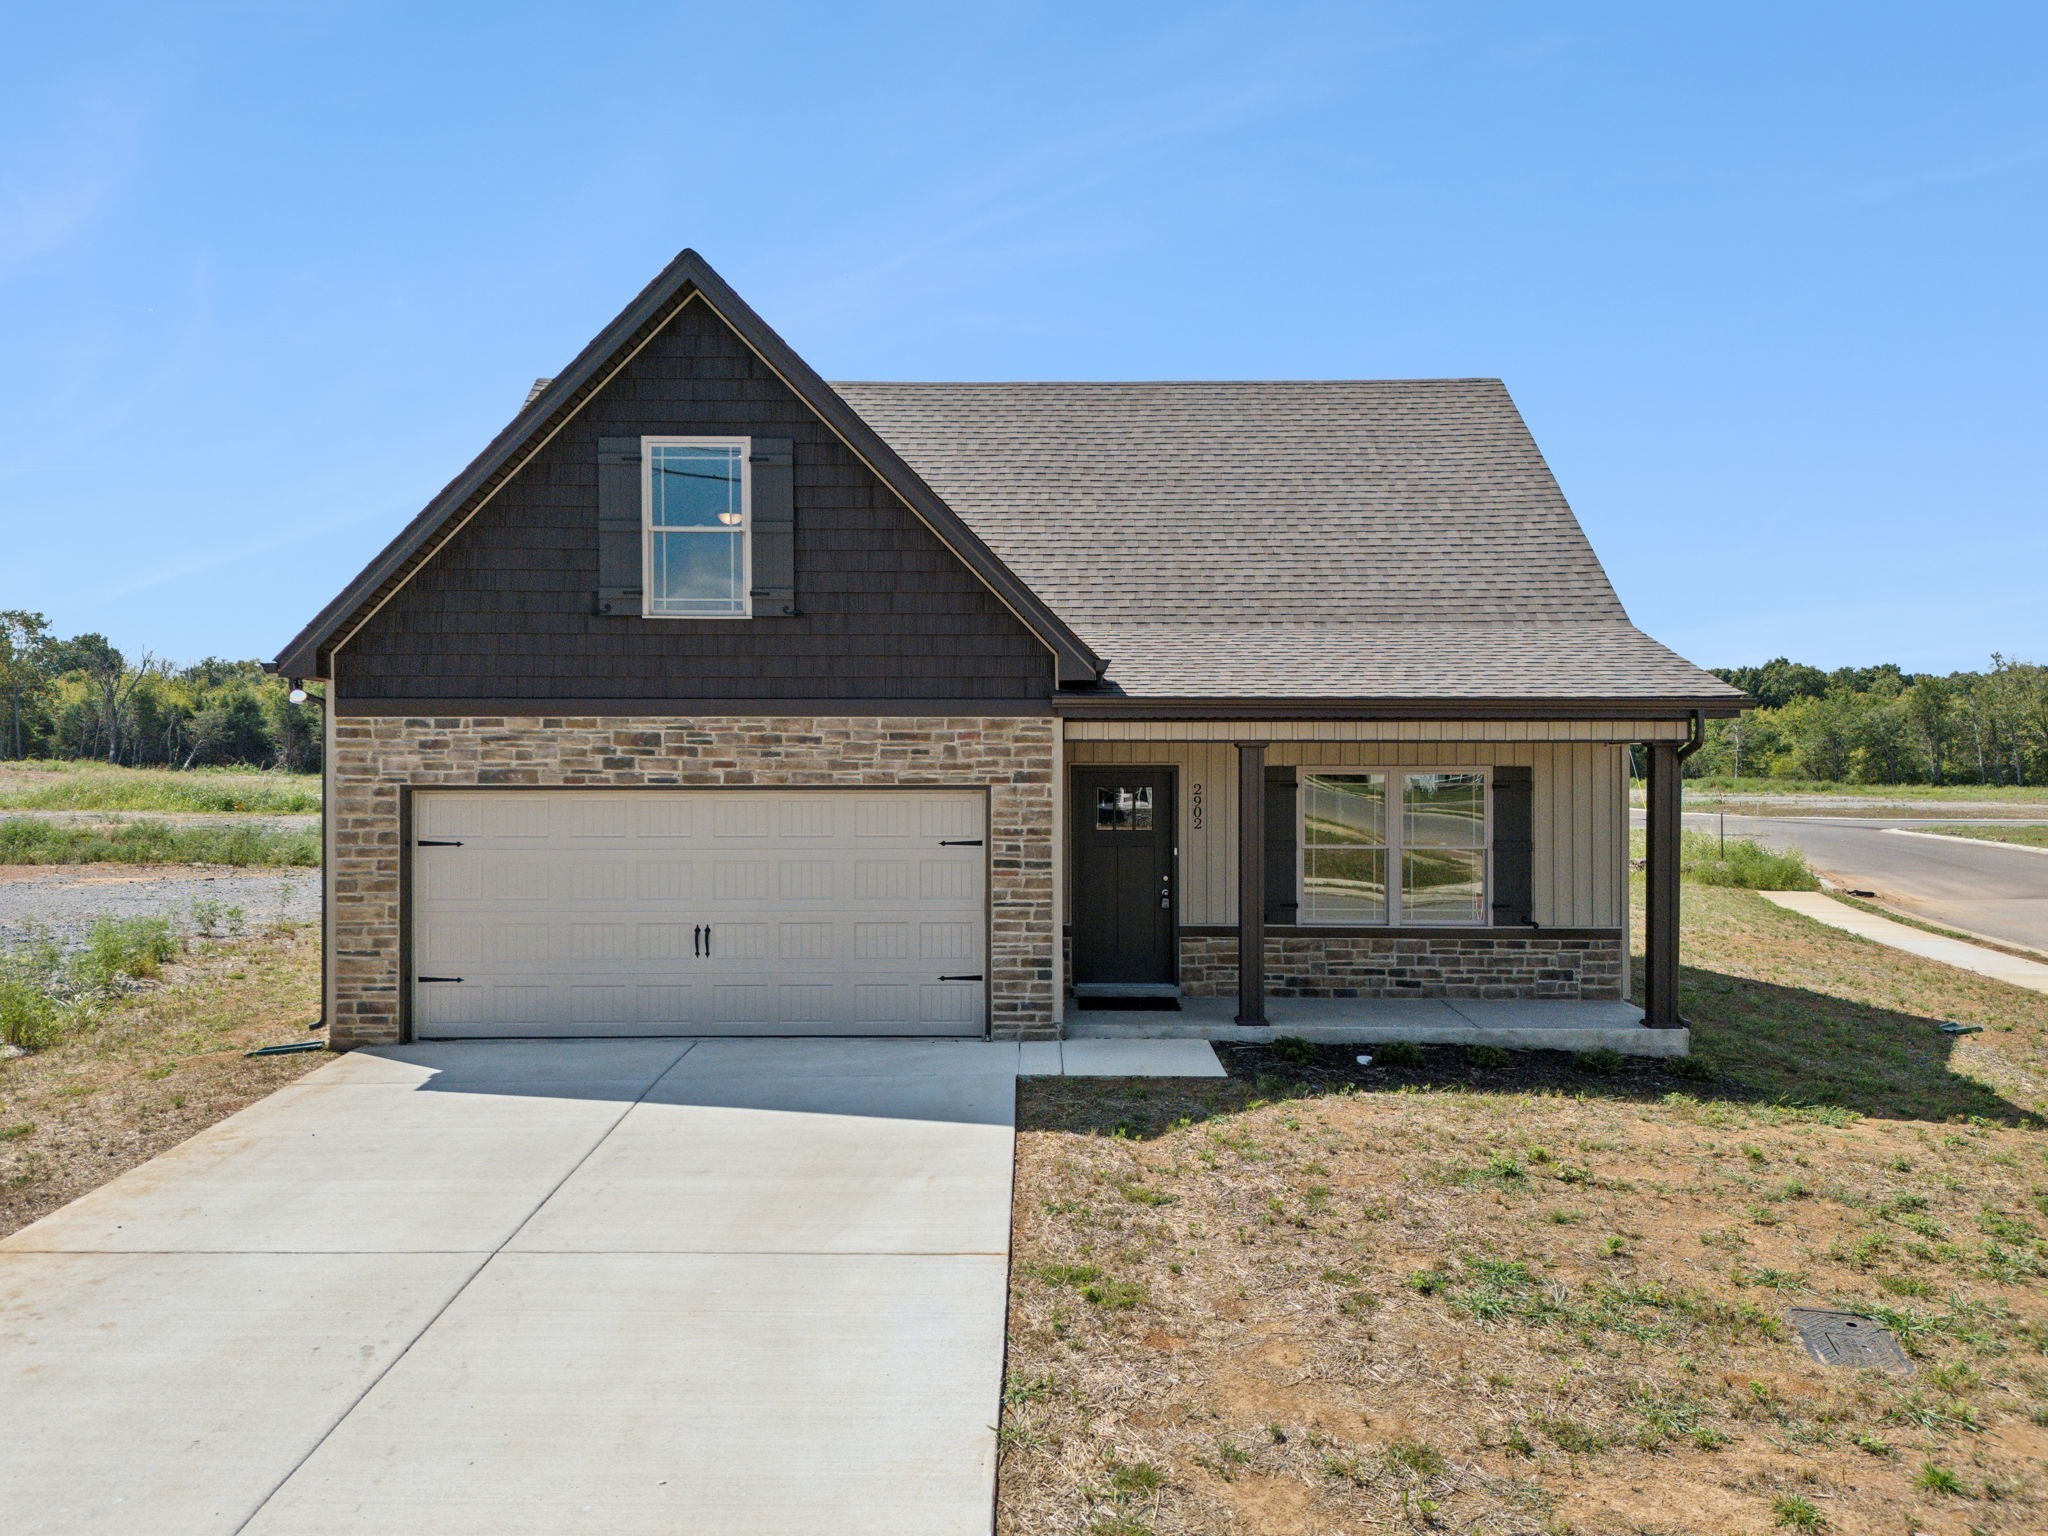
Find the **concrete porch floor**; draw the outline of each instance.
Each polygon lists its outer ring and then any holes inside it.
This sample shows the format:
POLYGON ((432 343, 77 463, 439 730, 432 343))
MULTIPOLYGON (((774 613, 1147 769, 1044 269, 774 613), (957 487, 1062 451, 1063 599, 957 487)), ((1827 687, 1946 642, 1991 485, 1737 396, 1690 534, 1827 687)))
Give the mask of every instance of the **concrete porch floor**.
POLYGON ((1183 998, 1180 1010, 1071 1008, 1066 1029, 1067 1039, 1180 1038, 1257 1043, 1291 1035, 1318 1042, 1492 1045, 1510 1049, 1609 1050, 1634 1056, 1675 1057, 1689 1054, 1690 1034, 1686 1028, 1652 1029, 1642 1026, 1643 1009, 1627 1002, 1413 999, 1268 998, 1268 1027, 1236 1026, 1234 998, 1183 998))

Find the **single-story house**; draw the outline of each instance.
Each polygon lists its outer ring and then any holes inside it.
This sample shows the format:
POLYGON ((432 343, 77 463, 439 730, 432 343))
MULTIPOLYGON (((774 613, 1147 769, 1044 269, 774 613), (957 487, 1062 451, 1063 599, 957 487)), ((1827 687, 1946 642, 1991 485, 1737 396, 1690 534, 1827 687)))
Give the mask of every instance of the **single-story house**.
POLYGON ((1624 999, 1628 994, 1629 751, 1645 746, 1651 792, 1647 1024, 1677 1024, 1677 777, 1706 717, 1735 713, 1744 697, 1635 629, 1505 389, 1497 379, 1097 383, 826 383, 696 254, 685 250, 286 646, 274 670, 326 686, 326 1018, 337 1047, 441 1037, 657 1034, 1059 1036, 1077 1005, 1232 998, 1237 1022, 1263 1021, 1269 998, 1624 999))

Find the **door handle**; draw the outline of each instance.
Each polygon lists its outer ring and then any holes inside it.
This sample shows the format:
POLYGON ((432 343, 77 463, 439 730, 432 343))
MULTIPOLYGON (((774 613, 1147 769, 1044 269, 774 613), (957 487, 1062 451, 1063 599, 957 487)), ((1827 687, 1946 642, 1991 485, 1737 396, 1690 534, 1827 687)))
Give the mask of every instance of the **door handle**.
POLYGON ((712 953, 712 925, 706 924, 703 931, 704 935, 704 955, 709 958, 712 953))
POLYGON ((702 950, 702 925, 695 925, 693 929, 693 956, 701 956, 702 950))

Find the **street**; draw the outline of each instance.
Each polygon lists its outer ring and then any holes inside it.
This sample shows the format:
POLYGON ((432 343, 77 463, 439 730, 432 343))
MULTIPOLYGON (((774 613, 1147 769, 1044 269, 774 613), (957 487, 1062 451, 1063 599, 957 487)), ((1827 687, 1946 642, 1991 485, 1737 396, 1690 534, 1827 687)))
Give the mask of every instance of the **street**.
MULTIPOLYGON (((1799 848, 1817 872, 1842 887, 1871 891, 1878 902, 1911 916, 2008 943, 2048 952, 2048 853, 1992 843, 1914 835, 1887 829, 1926 827, 1928 818, 1753 817, 1730 814, 1725 817, 1726 834, 1753 839, 1771 848, 1799 848)), ((1724 824, 1719 812, 1687 812, 1687 829, 1712 834, 1724 824)), ((1643 811, 1631 811, 1632 826, 1643 826, 1643 811)))

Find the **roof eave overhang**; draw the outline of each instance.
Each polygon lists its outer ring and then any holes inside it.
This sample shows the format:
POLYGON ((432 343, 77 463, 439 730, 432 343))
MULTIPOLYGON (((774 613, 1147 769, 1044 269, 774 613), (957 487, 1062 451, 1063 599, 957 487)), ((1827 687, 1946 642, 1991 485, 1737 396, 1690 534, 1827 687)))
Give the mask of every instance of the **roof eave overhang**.
POLYGON ((684 250, 403 530, 267 667, 286 676, 326 677, 332 647, 344 642, 387 583, 405 578, 414 559, 430 553, 438 535, 520 467, 536 448, 610 379, 619 352, 644 328, 673 314, 699 295, 1006 605, 1053 652, 1059 685, 1095 683, 1106 663, 953 512, 888 444, 692 250, 684 250))
POLYGON ((1336 720, 1685 720, 1698 713, 1708 718, 1733 718, 1754 702, 1745 698, 1660 696, 1637 698, 1480 698, 1458 699, 1407 697, 1352 698, 1200 697, 1177 698, 1089 697, 1069 693, 1054 698, 1054 712, 1071 719, 1112 719, 1149 721, 1336 720))

